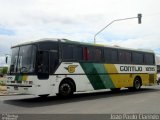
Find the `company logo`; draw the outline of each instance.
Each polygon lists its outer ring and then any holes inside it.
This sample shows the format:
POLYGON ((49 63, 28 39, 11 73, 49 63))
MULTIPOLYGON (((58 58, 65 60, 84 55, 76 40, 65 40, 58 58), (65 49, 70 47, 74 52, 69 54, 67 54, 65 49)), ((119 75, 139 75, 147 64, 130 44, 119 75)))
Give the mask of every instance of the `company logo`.
POLYGON ((65 67, 66 71, 67 69, 69 73, 74 73, 76 69, 76 67, 79 65, 70 65, 67 67, 65 67))

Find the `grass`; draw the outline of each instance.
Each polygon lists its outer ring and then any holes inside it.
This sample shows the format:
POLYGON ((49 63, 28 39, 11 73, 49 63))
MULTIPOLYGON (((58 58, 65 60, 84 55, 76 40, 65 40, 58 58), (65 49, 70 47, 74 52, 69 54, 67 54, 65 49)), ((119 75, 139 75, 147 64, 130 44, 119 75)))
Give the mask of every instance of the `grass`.
POLYGON ((2 77, 0 77, 0 94, 1 94, 5 91, 7 90, 6 85, 5 87, 6 83, 6 78, 2 77))
POLYGON ((6 82, 6 78, 2 77, 0 77, 0 86, 5 86, 6 82))

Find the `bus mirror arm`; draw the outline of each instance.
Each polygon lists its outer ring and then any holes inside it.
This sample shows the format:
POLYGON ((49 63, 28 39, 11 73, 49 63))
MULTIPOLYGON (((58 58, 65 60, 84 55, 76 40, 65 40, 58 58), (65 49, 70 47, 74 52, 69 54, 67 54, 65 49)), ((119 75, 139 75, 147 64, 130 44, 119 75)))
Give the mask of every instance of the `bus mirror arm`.
POLYGON ((8 56, 6 56, 5 61, 7 65, 8 62, 8 56))
POLYGON ((11 55, 9 54, 5 54, 5 63, 8 64, 10 63, 11 55))

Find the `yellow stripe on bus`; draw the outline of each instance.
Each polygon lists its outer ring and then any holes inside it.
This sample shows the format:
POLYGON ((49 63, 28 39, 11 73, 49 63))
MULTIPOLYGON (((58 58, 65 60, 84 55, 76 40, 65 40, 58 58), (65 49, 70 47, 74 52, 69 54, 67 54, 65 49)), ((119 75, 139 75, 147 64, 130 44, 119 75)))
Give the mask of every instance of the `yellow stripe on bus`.
POLYGON ((149 85, 149 74, 145 73, 147 74, 140 74, 126 73, 127 74, 123 73, 118 73, 117 69, 116 69, 115 65, 111 64, 105 64, 105 66, 104 64, 105 68, 109 75, 113 83, 116 88, 129 87, 133 87, 133 83, 136 76, 140 76, 140 77, 142 80, 142 84, 145 85, 149 85))
POLYGON ((29 75, 23 75, 22 80, 25 81, 27 80, 28 76, 29 75))

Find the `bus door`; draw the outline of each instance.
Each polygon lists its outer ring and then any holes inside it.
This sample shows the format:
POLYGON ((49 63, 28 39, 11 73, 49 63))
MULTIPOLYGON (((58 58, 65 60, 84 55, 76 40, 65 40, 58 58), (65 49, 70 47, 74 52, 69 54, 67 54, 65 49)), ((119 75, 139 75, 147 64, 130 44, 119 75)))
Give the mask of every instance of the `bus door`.
POLYGON ((50 54, 49 60, 50 58, 49 62, 50 61, 49 65, 50 69, 50 92, 53 93, 53 90, 57 89, 55 87, 56 82, 56 78, 57 78, 55 74, 54 76, 54 74, 57 69, 59 65, 59 55, 57 50, 52 50, 51 49, 50 54))
POLYGON ((37 84, 39 87, 38 91, 37 92, 41 94, 49 94, 49 88, 50 84, 49 77, 49 52, 47 51, 39 51, 37 55, 37 75, 38 79, 37 84))
POLYGON ((59 60, 58 55, 59 57, 58 52, 57 50, 53 50, 49 52, 51 53, 50 54, 49 58, 50 60, 49 61, 50 69, 49 67, 50 71, 50 75, 53 75, 57 68, 59 64, 59 60))
POLYGON ((38 60, 37 58, 38 63, 37 67, 38 79, 43 79, 41 80, 45 79, 48 79, 49 77, 49 52, 44 51, 40 51, 38 54, 38 60))

